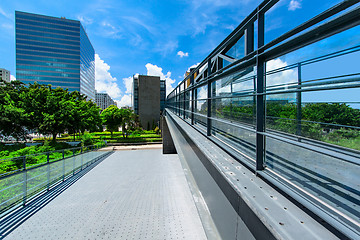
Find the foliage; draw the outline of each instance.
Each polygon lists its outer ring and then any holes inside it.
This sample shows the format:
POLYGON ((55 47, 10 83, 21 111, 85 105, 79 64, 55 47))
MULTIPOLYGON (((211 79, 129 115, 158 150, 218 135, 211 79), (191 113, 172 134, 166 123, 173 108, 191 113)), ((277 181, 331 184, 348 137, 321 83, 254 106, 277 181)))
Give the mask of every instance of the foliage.
MULTIPOLYGON (((358 142, 360 131, 349 127, 360 127, 360 110, 351 107, 343 103, 308 103, 301 106, 301 135, 305 137, 349 147, 356 149, 360 149, 360 146, 354 146, 354 143, 358 142)), ((267 128, 293 134, 297 134, 297 106, 293 103, 285 103, 273 101, 269 101, 266 105, 266 126, 267 128)), ((253 119, 255 119, 255 112, 252 105, 237 106, 232 104, 226 105, 217 105, 215 113, 217 117, 224 118, 250 124, 254 124, 253 119)))
POLYGON ((112 136, 114 131, 118 130, 118 129, 122 123, 123 120, 120 111, 120 109, 116 107, 118 106, 112 105, 110 106, 101 112, 101 114, 102 124, 107 126, 106 127, 107 131, 110 131, 112 136))
POLYGON ((10 83, 1 80, 0 83, 0 135, 3 138, 14 137, 17 141, 22 140, 26 140, 26 133, 25 124, 27 117, 27 115, 21 107, 23 101, 20 97, 20 93, 26 90, 23 83, 17 81, 13 81, 10 83))
POLYGON ((122 127, 123 136, 127 138, 130 132, 134 131, 139 128, 139 116, 134 113, 133 110, 127 109, 120 109, 121 111, 121 115, 123 116, 122 127))
POLYGON ((360 126, 360 110, 352 108, 344 103, 310 103, 305 105, 302 109, 302 114, 304 119, 311 121, 326 123, 345 125, 352 126, 360 126))
POLYGON ((95 143, 95 139, 93 138, 94 134, 92 134, 85 132, 87 133, 84 133, 81 137, 82 146, 86 146, 93 145, 95 143))
POLYGON ((128 137, 130 132, 135 131, 138 127, 139 129, 139 120, 138 115, 135 114, 132 110, 128 109, 120 109, 113 105, 111 105, 101 113, 101 116, 103 124, 106 125, 107 130, 111 132, 111 137, 113 136, 113 132, 117 130, 121 125, 122 129, 122 134, 124 138, 128 137))
POLYGON ((160 130, 159 127, 156 126, 154 130, 154 131, 156 134, 160 134, 160 130))
POLYGON ((26 139, 27 131, 30 130, 43 134, 52 134, 52 139, 55 143, 57 134, 67 131, 72 133, 83 132, 86 130, 94 131, 98 130, 101 125, 101 120, 98 108, 95 103, 91 101, 87 101, 85 96, 76 91, 70 93, 67 89, 57 88, 52 88, 51 85, 42 85, 37 83, 31 84, 26 88, 23 83, 16 81, 9 82, 11 83, 3 82, 0 86, 0 136, 7 137, 14 137, 17 141, 26 139))
POLYGON ((45 141, 43 145, 31 146, 27 147, 26 148, 24 144, 17 144, 13 146, 7 146, 3 144, 0 145, 1 146, 0 150, 0 159, 3 158, 10 158, 23 156, 28 155, 41 153, 51 151, 59 150, 68 148, 72 148, 71 147, 70 145, 66 143, 62 143, 58 142, 59 143, 45 141))

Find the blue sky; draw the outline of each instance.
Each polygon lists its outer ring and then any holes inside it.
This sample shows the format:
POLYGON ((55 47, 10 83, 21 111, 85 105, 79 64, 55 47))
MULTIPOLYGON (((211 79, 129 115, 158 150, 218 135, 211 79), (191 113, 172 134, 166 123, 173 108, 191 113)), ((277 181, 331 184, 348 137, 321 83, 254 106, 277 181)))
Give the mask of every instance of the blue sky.
MULTIPOLYGON (((122 105, 130 105, 131 78, 135 73, 154 75, 158 75, 167 80, 167 88, 168 92, 182 80, 185 72, 188 68, 200 62, 262 1, 256 0, 241 0, 237 1, 227 0, 146 1, 134 0, 130 1, 108 0, 60 0, 56 1, 42 0, 1 0, 0 5, 0 67, 10 70, 12 75, 15 75, 15 39, 14 20, 15 10, 71 19, 80 20, 85 28, 96 52, 96 88, 102 92, 106 91, 122 105)), ((267 42, 317 14, 340 1, 340 0, 317 1, 309 0, 282 0, 277 5, 266 17, 266 38, 267 42)))

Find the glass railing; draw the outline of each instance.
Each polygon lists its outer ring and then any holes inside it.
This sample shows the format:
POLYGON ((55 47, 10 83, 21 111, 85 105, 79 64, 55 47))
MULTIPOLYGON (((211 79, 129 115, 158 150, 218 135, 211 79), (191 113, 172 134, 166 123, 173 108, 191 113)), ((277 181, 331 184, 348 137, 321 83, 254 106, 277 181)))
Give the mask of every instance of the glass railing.
MULTIPOLYGON (((239 154, 239 159, 248 159, 244 163, 326 221, 347 237, 358 238, 360 230, 360 74, 357 62, 360 56, 359 25, 354 23, 360 8, 359 3, 342 2, 329 9, 264 45, 252 48, 253 41, 263 42, 267 27, 263 21, 262 16, 267 10, 257 10, 232 33, 169 94, 167 100, 167 108, 220 146, 231 145, 233 157, 239 154), (246 55, 225 65, 221 63, 230 58, 226 52, 237 41, 245 41, 245 46, 251 46, 246 55), (257 36, 252 36, 253 30, 257 31, 257 36), (242 38, 246 32, 250 37, 242 38), (251 21, 256 21, 255 28, 251 21)), ((277 1, 267 1, 271 5, 264 8, 271 9, 277 1)))
POLYGON ((0 176, 0 216, 6 215, 10 211, 19 206, 24 205, 38 195, 49 190, 55 186, 63 182, 68 178, 76 174, 103 157, 110 153, 107 151, 96 151, 105 145, 92 145, 94 146, 79 147, 35 154, 14 158, 4 159, 0 160, 0 165, 6 170, 4 166, 8 166, 9 171, 3 172, 0 176))

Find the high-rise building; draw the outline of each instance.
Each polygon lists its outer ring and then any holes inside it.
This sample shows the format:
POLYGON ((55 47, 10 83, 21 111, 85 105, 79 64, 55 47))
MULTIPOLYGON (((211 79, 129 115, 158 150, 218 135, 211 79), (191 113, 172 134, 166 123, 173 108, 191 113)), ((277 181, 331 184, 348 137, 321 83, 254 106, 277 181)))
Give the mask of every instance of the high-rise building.
POLYGON ((0 68, 0 78, 5 81, 8 82, 10 82, 10 71, 7 70, 3 68, 0 68))
POLYGON ((80 21, 72 20, 16 11, 15 15, 16 23, 16 78, 26 84, 37 82, 41 84, 50 84, 54 87, 66 88, 70 91, 78 91, 95 101, 95 68, 94 49, 80 21))
POLYGON ((100 93, 96 92, 95 95, 95 101, 98 107, 99 107, 103 110, 107 108, 112 105, 113 105, 117 106, 116 102, 106 93, 100 93))
POLYGON ((162 111, 165 106, 165 88, 166 90, 165 80, 160 80, 160 77, 154 76, 139 75, 135 75, 133 79, 133 92, 134 112, 139 115, 140 122, 143 128, 149 130, 155 125, 158 126, 160 118, 160 111, 162 111))

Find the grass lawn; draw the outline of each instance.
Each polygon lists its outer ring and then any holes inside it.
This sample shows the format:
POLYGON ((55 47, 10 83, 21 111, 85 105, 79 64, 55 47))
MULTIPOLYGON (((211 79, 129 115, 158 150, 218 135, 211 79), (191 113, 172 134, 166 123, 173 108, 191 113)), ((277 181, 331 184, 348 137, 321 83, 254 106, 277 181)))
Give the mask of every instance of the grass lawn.
MULTIPOLYGON (((113 132, 113 133, 112 137, 110 132, 98 132, 90 133, 91 137, 95 139, 101 139, 105 140, 110 143, 128 143, 149 142, 161 142, 162 140, 161 135, 156 133, 155 131, 143 131, 142 133, 136 134, 131 134, 127 137, 123 138, 122 132, 113 132)), ((73 141, 74 137, 68 134, 63 134, 62 136, 57 138, 57 140, 62 141, 73 141)), ((82 136, 76 136, 74 141, 80 141, 82 138, 82 136)), ((43 138, 35 138, 34 141, 42 141, 46 140, 43 138)), ((50 141, 52 139, 50 138, 51 139, 46 139, 50 141)))
POLYGON ((339 141, 334 141, 327 139, 325 139, 325 143, 326 142, 337 145, 352 149, 359 150, 360 150, 360 137, 356 137, 358 138, 345 139, 347 138, 341 139, 337 140, 339 141))

